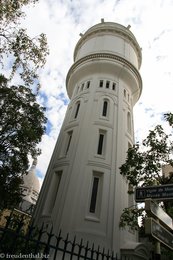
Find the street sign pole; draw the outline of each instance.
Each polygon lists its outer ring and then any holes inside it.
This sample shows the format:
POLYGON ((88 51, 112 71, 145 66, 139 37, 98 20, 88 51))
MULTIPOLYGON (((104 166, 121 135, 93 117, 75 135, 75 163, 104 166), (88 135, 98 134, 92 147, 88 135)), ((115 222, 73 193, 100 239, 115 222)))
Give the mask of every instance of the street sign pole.
POLYGON ((160 260, 161 258, 161 252, 160 243, 161 242, 157 241, 155 243, 155 260, 160 260))
MULTIPOLYGON (((160 241, 156 240, 155 243, 155 260, 161 260, 161 245, 160 241)), ((159 222, 157 219, 156 221, 159 223, 159 222)))

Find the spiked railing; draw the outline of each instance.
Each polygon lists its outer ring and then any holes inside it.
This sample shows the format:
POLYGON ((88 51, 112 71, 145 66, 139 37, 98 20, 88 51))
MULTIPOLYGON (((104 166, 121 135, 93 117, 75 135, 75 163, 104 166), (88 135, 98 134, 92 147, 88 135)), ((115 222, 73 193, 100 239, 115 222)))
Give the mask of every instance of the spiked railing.
POLYGON ((78 243, 76 236, 72 239, 69 238, 69 233, 64 240, 60 230, 58 236, 54 235, 52 226, 48 231, 43 223, 39 229, 32 225, 28 227, 27 232, 23 232, 22 227, 22 219, 18 224, 15 230, 10 228, 10 224, 12 220, 9 218, 7 222, 5 227, 0 227, 0 258, 7 258, 16 259, 17 257, 21 259, 36 259, 67 260, 113 260, 130 260, 130 258, 124 257, 120 259, 114 253, 109 251, 105 252, 105 249, 100 249, 100 247, 96 247, 93 242, 91 246, 88 240, 85 244, 82 238, 78 243))

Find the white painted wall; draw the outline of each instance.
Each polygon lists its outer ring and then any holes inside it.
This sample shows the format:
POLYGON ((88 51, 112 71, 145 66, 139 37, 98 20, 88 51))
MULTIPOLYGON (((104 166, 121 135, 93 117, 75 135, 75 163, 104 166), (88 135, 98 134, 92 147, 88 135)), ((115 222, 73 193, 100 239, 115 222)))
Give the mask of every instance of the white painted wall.
POLYGON ((64 233, 68 232, 72 235, 77 235, 77 238, 82 238, 99 245, 106 247, 119 253, 122 246, 129 241, 137 241, 136 233, 119 230, 119 222, 121 213, 124 208, 130 206, 128 201, 131 201, 127 192, 128 184, 125 178, 119 174, 119 168, 125 160, 127 148, 129 144, 133 144, 134 139, 133 122, 133 107, 140 96, 142 85, 140 75, 136 68, 140 67, 140 49, 136 41, 129 30, 123 26, 112 23, 103 23, 94 26, 85 33, 79 41, 75 50, 75 62, 71 68, 67 76, 67 91, 71 99, 66 115, 43 185, 40 195, 35 215, 35 221, 39 223, 43 221, 49 224, 53 223, 54 229, 54 233, 58 233, 60 228, 64 233), (92 185, 93 175, 99 179, 100 184, 97 196, 96 207, 95 213, 89 212, 92 193, 92 185), (97 154, 99 135, 99 131, 105 134, 105 141, 102 155, 97 154), (102 117, 103 101, 108 100, 108 113, 107 117, 102 117), (77 101, 80 102, 80 106, 77 118, 74 118, 77 101), (130 114, 131 128, 131 133, 128 129, 128 113, 130 114), (66 150, 71 133, 72 133, 71 140, 67 154, 66 150), (99 87, 100 79, 104 81, 103 87, 99 87), (110 87, 106 89, 106 81, 110 81, 110 87), (112 89, 113 83, 116 83, 116 88, 112 89), (87 89, 87 81, 90 81, 90 85, 87 89), (99 56, 95 53, 104 54, 99 56), (92 53, 92 57, 87 56, 92 53))

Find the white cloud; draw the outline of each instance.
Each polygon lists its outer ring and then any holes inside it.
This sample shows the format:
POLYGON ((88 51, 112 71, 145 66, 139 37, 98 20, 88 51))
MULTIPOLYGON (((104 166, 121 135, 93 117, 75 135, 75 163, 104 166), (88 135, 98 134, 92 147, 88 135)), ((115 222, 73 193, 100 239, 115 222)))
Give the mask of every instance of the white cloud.
POLYGON ((106 20, 123 24, 124 26, 131 25, 131 29, 142 48, 143 60, 141 70, 141 74, 143 81, 143 91, 140 100, 134 110, 134 116, 136 135, 138 140, 145 137, 145 136, 152 125, 160 122, 160 116, 162 112, 172 110, 173 82, 173 54, 172 50, 173 28, 172 20, 173 4, 171 0, 147 0, 143 1, 135 0, 121 0, 117 1, 111 0, 90 0, 76 1, 64 0, 59 1, 51 0, 40 0, 39 4, 36 4, 34 8, 27 8, 26 11, 28 16, 24 22, 28 29, 28 32, 33 36, 37 35, 43 32, 47 35, 50 52, 46 65, 40 76, 42 86, 40 94, 39 101, 47 107, 47 116, 51 125, 48 134, 44 135, 40 146, 42 149, 42 154, 38 159, 38 170, 44 175, 54 147, 65 113, 67 105, 65 103, 68 99, 65 87, 65 80, 67 72, 73 62, 73 53, 75 45, 78 41, 80 32, 85 32, 88 28, 99 22, 102 17, 106 20))

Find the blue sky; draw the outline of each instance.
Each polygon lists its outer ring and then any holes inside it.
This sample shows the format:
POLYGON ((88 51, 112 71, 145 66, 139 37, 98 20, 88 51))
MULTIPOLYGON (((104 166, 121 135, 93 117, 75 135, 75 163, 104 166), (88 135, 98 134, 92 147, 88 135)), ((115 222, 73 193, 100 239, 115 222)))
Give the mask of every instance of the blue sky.
POLYGON ((137 140, 142 140, 146 135, 152 125, 160 123, 162 113, 168 111, 172 111, 173 83, 173 53, 172 49, 173 43, 173 22, 172 18, 173 10, 173 0, 114 0, 51 0, 41 0, 34 7, 26 8, 27 18, 23 21, 23 25, 27 28, 29 34, 33 37, 43 32, 47 35, 50 52, 46 65, 40 73, 40 79, 42 87, 40 92, 39 101, 47 107, 46 114, 49 120, 47 132, 43 137, 40 146, 42 153, 38 159, 37 169, 41 182, 44 176, 63 121, 69 100, 66 92, 65 81, 68 70, 73 62, 73 52, 75 45, 80 38, 79 34, 84 32, 90 27, 99 22, 103 18, 107 21, 116 22, 126 26, 131 25, 131 29, 139 43, 142 49, 142 54, 143 58, 140 72, 143 80, 143 91, 140 99, 134 109, 135 135, 137 140))

